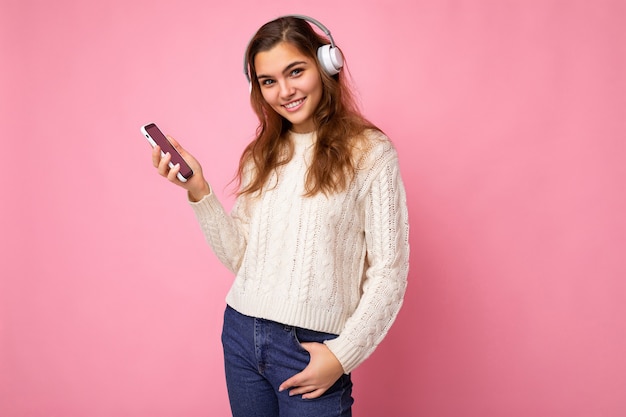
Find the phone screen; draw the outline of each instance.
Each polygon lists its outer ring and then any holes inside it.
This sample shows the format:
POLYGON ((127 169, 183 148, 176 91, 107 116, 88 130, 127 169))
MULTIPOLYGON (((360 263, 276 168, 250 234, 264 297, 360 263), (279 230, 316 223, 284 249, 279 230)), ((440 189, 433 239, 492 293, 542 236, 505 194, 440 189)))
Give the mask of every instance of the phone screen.
POLYGON ((180 173, 184 178, 188 178, 192 176, 193 172, 189 166, 182 157, 156 125, 153 123, 145 126, 145 130, 152 139, 161 149, 163 153, 171 153, 171 161, 173 165, 180 164, 180 173))

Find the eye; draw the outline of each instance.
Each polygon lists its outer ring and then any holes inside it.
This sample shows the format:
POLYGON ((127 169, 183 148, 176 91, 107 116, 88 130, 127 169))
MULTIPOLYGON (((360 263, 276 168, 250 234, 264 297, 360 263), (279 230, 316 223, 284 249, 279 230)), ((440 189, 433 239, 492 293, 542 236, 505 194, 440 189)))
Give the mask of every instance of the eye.
POLYGON ((266 78, 260 81, 261 86, 271 86, 275 81, 271 79, 266 78))
POLYGON ((290 72, 290 76, 295 77, 299 76, 304 70, 301 68, 295 68, 290 72))

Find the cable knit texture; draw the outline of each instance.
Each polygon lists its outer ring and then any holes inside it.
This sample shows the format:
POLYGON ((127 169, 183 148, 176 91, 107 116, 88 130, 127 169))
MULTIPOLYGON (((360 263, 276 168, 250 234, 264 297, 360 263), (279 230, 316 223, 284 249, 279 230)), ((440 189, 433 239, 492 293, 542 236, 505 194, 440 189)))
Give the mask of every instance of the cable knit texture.
POLYGON ((327 196, 321 193, 312 197, 304 197, 306 176, 316 138, 314 133, 302 134, 290 133, 289 139, 294 142, 294 155, 289 163, 279 168, 261 194, 240 196, 229 215, 213 193, 196 203, 191 203, 206 238, 216 255, 237 276, 226 298, 227 303, 242 314, 318 331, 339 334, 338 338, 325 342, 341 363, 345 372, 349 373, 369 356, 387 333, 402 304, 407 281, 409 250, 406 199, 395 149, 383 133, 371 131, 356 152, 356 175, 345 191, 327 196))

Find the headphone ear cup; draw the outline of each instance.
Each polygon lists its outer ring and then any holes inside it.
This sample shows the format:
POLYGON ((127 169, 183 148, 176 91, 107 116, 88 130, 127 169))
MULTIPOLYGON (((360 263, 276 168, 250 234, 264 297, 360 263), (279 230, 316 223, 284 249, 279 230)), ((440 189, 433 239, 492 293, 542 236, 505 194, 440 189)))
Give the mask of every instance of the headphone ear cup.
POLYGON ((341 52, 338 47, 332 47, 329 43, 318 48, 317 53, 318 59, 323 69, 331 76, 339 73, 343 66, 344 62, 343 56, 341 52))

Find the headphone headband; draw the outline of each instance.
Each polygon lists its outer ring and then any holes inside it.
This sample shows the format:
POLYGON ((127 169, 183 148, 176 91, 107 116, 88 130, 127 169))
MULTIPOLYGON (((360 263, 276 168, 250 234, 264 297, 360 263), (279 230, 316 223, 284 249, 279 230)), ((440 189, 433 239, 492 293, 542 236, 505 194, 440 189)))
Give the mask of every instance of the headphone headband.
POLYGON ((295 14, 291 14, 293 15, 287 15, 282 17, 293 17, 301 19, 311 23, 318 27, 329 39, 331 47, 336 47, 331 33, 329 29, 319 21, 311 17, 303 15, 295 14))
MULTIPOLYGON (((311 23, 320 29, 328 38, 330 42, 330 45, 324 45, 319 48, 317 54, 322 68, 330 75, 334 75, 338 73, 343 66, 343 56, 335 44, 331 32, 319 21, 311 17, 298 14, 291 14, 282 16, 276 19, 290 17, 297 18, 311 23)), ((250 84, 251 80, 249 70, 249 63, 247 57, 247 52, 251 39, 248 43, 244 52, 243 73, 250 84)))

